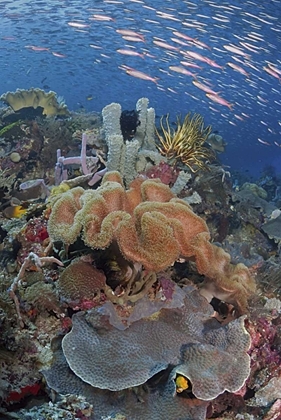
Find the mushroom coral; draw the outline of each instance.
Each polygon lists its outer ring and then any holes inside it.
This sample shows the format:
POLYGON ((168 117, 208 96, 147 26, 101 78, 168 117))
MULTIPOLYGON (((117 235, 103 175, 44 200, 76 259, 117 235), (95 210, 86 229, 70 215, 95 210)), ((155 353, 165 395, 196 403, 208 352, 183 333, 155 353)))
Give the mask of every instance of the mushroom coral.
POLYGON ((241 313, 245 311, 248 296, 255 291, 255 284, 246 266, 242 264, 234 265, 230 263, 230 255, 221 248, 211 243, 209 230, 204 220, 193 212, 190 206, 183 200, 176 198, 168 186, 163 184, 158 180, 138 178, 131 183, 128 191, 124 188, 120 174, 116 172, 108 172, 103 178, 101 186, 95 190, 85 190, 80 187, 74 188, 55 198, 48 223, 48 231, 52 241, 61 241, 65 244, 73 244, 80 234, 85 244, 94 249, 107 249, 112 243, 116 243, 126 261, 142 264, 146 270, 157 272, 164 270, 173 264, 179 257, 194 260, 199 274, 214 282, 224 296, 233 296, 241 313))

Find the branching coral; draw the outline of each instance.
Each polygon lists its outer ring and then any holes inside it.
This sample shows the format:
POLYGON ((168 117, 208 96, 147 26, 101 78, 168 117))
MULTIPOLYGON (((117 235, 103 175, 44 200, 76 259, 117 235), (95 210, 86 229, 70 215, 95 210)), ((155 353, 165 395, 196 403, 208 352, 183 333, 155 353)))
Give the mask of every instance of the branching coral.
POLYGON ((204 127, 203 117, 197 113, 192 116, 189 112, 186 116, 182 124, 180 118, 177 118, 177 126, 175 130, 170 127, 168 120, 169 116, 166 117, 166 129, 163 124, 163 118, 162 116, 160 124, 163 136, 156 130, 157 135, 161 145, 158 148, 162 155, 166 156, 168 160, 175 161, 179 160, 189 167, 192 172, 196 172, 200 169, 207 169, 206 161, 212 161, 216 158, 213 150, 203 145, 211 132, 211 126, 204 127))

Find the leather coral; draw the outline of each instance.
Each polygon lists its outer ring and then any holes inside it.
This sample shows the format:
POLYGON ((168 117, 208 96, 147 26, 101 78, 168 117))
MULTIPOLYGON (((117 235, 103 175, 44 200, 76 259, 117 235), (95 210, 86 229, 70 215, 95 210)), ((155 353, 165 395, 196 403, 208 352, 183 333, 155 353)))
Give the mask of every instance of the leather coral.
POLYGON ((131 183, 129 190, 125 190, 119 172, 110 172, 105 175, 101 186, 95 190, 84 190, 80 187, 71 189, 56 199, 49 218, 48 229, 50 237, 53 241, 61 241, 66 244, 74 243, 81 233, 84 244, 95 249, 105 249, 115 240, 121 252, 126 260, 141 263, 147 270, 158 271, 165 269, 171 265, 181 256, 188 258, 194 256, 193 240, 200 234, 204 233, 207 241, 210 237, 208 228, 204 220, 195 214, 187 203, 176 198, 169 188, 158 180, 142 179, 137 179, 131 183))
POLYGON ((58 197, 52 209, 48 225, 48 229, 51 240, 56 241, 60 240, 66 244, 72 244, 81 233, 84 244, 95 249, 104 249, 113 243, 117 244, 124 258, 129 261, 142 264, 145 269, 158 272, 170 266, 180 257, 194 260, 199 273, 214 281, 225 293, 246 295, 240 306, 245 306, 245 299, 255 288, 254 281, 251 277, 247 268, 241 264, 235 266, 230 263, 230 256, 222 249, 210 243, 210 233, 204 220, 193 212, 190 206, 184 201, 175 197, 169 187, 156 180, 138 178, 133 181, 128 190, 124 188, 120 174, 116 172, 109 172, 104 176, 101 186, 95 190, 84 190, 80 187, 74 188, 58 197), (238 283, 241 276, 243 287, 238 283))

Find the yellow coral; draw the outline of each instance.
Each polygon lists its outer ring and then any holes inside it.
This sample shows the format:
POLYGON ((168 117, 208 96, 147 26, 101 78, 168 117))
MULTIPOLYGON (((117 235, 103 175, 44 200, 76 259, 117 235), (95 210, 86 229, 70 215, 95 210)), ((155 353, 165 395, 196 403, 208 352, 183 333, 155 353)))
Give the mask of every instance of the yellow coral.
POLYGON ((53 196, 58 195, 67 191, 70 189, 69 185, 63 182, 61 182, 61 184, 57 186, 52 187, 51 192, 51 196, 53 196))
POLYGON ((160 124, 163 135, 162 137, 157 129, 156 131, 158 138, 161 144, 158 148, 162 155, 166 156, 170 160, 175 161, 179 160, 185 164, 194 172, 207 167, 206 163, 215 159, 215 155, 212 149, 204 146, 207 139, 211 132, 211 126, 204 127, 203 117, 199 114, 195 114, 191 117, 190 113, 186 115, 186 116, 182 124, 179 117, 177 120, 177 130, 171 129, 168 120, 169 116, 166 117, 166 129, 163 124, 163 118, 162 116, 160 124))

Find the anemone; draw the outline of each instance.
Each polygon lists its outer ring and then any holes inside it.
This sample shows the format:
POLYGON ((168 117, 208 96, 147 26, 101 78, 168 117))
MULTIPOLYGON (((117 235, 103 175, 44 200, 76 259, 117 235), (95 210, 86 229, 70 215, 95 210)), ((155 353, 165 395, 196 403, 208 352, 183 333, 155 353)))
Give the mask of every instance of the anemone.
POLYGON ((192 172, 196 172, 200 169, 208 169, 207 163, 215 159, 215 154, 212 150, 204 145, 207 138, 211 132, 211 126, 204 126, 204 121, 202 116, 198 114, 191 115, 189 112, 185 117, 183 123, 181 121, 179 117, 177 117, 176 125, 177 125, 175 130, 170 127, 169 120, 169 115, 165 118, 166 123, 164 127, 163 121, 163 117, 161 118, 160 125, 163 135, 160 135, 159 131, 156 128, 156 131, 160 144, 158 148, 161 154, 167 157, 168 160, 174 163, 180 161, 189 167, 192 172))

